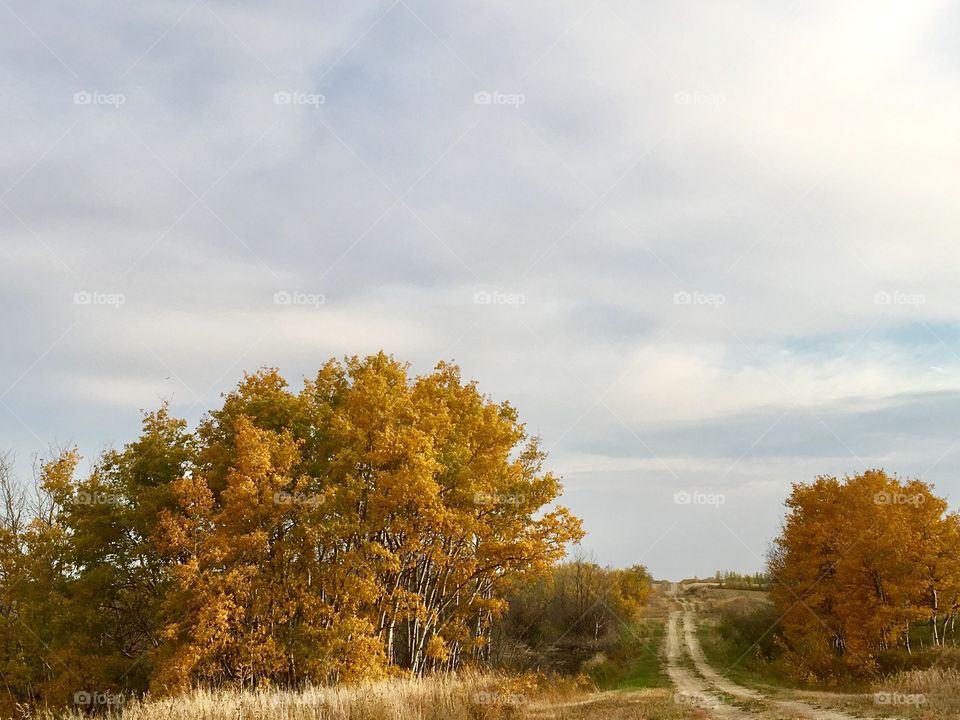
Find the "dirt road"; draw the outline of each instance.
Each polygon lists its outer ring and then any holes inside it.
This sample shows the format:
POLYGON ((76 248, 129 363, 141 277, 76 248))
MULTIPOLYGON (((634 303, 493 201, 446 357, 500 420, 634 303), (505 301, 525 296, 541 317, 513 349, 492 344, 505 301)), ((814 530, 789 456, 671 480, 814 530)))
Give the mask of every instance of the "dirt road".
POLYGON ((725 719, 738 720, 749 716, 737 708, 726 704, 718 694, 711 692, 703 680, 682 664, 683 660, 683 653, 680 633, 681 611, 677 609, 670 614, 666 637, 667 651, 667 669, 669 677, 676 687, 676 703, 687 704, 709 709, 711 716, 721 720, 725 719))

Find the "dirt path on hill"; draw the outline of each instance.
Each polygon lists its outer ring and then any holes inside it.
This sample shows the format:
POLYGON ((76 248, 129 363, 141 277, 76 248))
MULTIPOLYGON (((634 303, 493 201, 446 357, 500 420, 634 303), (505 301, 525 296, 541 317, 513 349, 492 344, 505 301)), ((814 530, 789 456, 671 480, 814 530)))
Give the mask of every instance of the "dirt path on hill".
POLYGON ((720 719, 738 720, 751 717, 751 715, 733 706, 725 704, 718 694, 711 692, 703 680, 682 664, 684 655, 680 629, 682 612, 678 609, 670 612, 666 637, 667 672, 676 689, 675 700, 679 703, 694 705, 708 710, 711 716, 720 719))

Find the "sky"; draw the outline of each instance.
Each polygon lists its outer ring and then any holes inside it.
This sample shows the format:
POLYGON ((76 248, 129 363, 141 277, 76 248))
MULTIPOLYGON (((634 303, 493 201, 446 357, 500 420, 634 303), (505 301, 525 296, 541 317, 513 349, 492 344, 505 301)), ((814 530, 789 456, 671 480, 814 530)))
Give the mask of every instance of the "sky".
POLYGON ((125 4, 0 0, 0 332, 0 447, 13 452, 22 478, 52 445, 78 445, 86 459, 135 439, 141 412, 169 399, 174 412, 195 424, 247 371, 278 366, 295 388, 330 358, 387 350, 421 373, 452 359, 495 400, 510 400, 550 454, 547 467, 564 478, 564 502, 585 521, 584 554, 616 567, 642 562, 661 579, 761 569, 792 483, 876 467, 933 482, 954 508, 960 507, 960 203, 956 202, 960 151, 960 54, 955 38, 960 6, 945 2, 673 2, 496 0, 465 4, 412 0, 255 3, 189 0, 125 4))

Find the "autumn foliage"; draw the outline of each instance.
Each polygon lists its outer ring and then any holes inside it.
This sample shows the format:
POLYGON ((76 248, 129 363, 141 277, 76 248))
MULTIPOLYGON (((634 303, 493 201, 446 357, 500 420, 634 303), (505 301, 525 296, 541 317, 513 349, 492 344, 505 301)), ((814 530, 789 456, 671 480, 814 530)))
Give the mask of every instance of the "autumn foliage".
POLYGON ((876 673, 885 654, 916 652, 918 642, 934 648, 953 638, 953 626, 960 607, 960 518, 947 510, 947 502, 934 495, 930 486, 918 480, 901 480, 876 469, 848 478, 820 477, 813 483, 795 485, 786 503, 789 511, 780 537, 775 542, 769 569, 773 582, 771 594, 780 623, 779 636, 785 660, 796 674, 808 679, 829 680, 844 677, 867 677, 876 673))
POLYGON ((296 393, 274 369, 247 376, 193 432, 165 406, 145 416, 139 440, 99 458, 89 473, 78 478, 78 454, 71 449, 44 465, 35 499, 5 482, 7 506, 0 541, 0 671, 5 679, 8 704, 26 699, 66 703, 78 689, 176 691, 190 686, 285 687, 453 668, 488 659, 493 622, 506 611, 505 590, 518 577, 545 573, 582 534, 579 521, 555 502, 562 490, 558 478, 543 469, 544 453, 524 429, 513 406, 489 400, 452 365, 441 363, 431 374, 411 378, 406 366, 383 354, 328 363, 296 393))

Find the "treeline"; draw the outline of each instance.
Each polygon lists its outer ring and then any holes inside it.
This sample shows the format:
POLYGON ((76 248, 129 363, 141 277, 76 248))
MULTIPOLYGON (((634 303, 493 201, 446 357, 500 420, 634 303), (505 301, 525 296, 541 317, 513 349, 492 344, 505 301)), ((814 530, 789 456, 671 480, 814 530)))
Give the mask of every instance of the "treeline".
POLYGON ((776 616, 780 618, 778 637, 782 659, 794 674, 807 679, 828 680, 846 677, 870 677, 896 663, 899 656, 915 653, 921 641, 928 648, 955 642, 955 623, 960 607, 960 520, 943 499, 934 495, 930 486, 918 480, 902 480, 879 470, 873 470, 848 478, 820 477, 810 484, 795 484, 786 504, 789 511, 781 533, 772 550, 769 565, 776 616))
POLYGON ((762 573, 744 574, 732 571, 718 571, 715 574, 713 580, 719 584, 721 588, 744 590, 765 590, 769 588, 770 584, 770 578, 768 574, 762 573))
POLYGON ((507 403, 496 404, 462 379, 456 366, 441 363, 431 374, 411 378, 405 365, 383 354, 328 363, 296 393, 275 370, 247 376, 192 432, 165 407, 145 415, 140 437, 122 449, 102 454, 88 473, 78 474, 79 455, 69 449, 43 465, 35 493, 26 494, 4 475, 0 535, 0 667, 6 712, 18 703, 64 703, 78 692, 175 691, 191 685, 293 686, 452 668, 490 660, 492 630, 519 578, 545 573, 582 534, 579 521, 555 502, 562 490, 557 478, 542 468, 544 454, 507 403))

